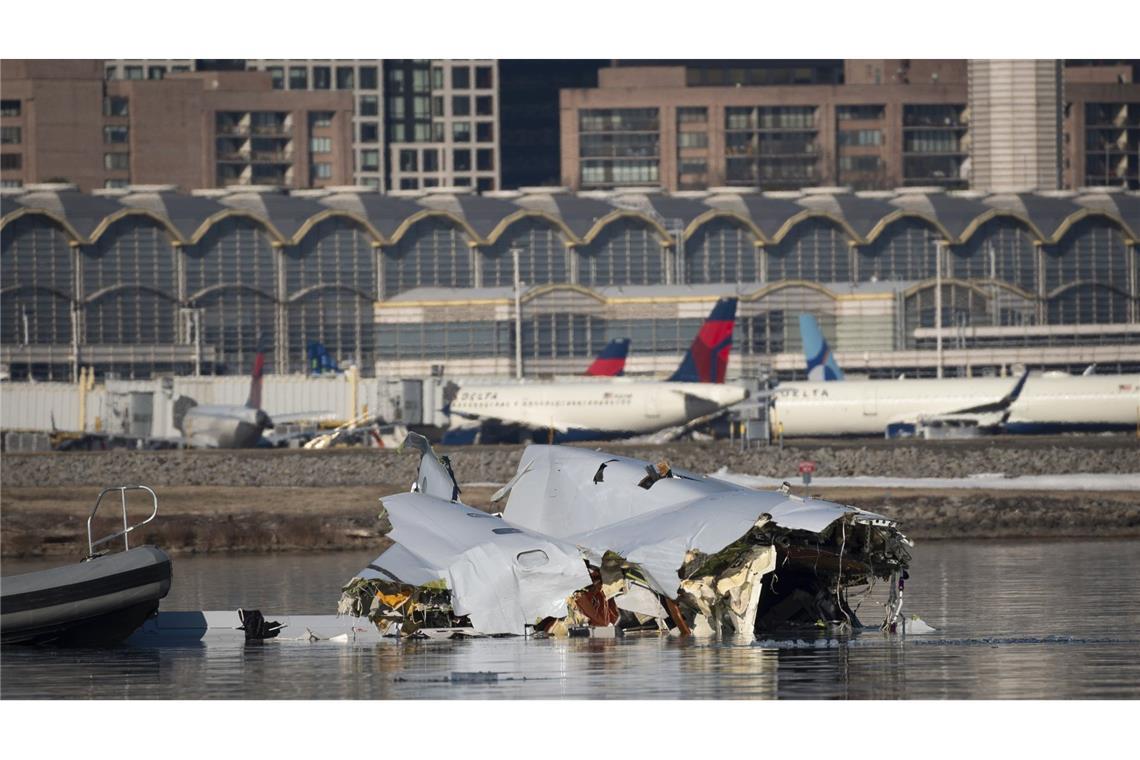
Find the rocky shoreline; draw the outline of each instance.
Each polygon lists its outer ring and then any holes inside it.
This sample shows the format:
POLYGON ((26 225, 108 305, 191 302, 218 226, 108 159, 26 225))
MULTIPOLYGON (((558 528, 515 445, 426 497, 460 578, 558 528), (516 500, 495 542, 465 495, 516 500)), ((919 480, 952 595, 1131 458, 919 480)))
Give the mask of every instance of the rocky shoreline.
MULTIPOLYGON (((0 553, 4 558, 81 555, 85 547, 85 521, 99 489, 112 484, 143 483, 155 487, 160 497, 160 517, 133 538, 161 546, 172 553, 298 551, 374 548, 378 553, 386 544, 376 499, 406 489, 414 477, 417 457, 386 450, 347 450, 316 452, 290 450, 126 452, 46 454, 4 454, 0 463, 0 553)), ((1140 446, 1133 437, 1017 441, 923 442, 899 445, 882 442, 812 444, 741 451, 726 442, 673 444, 662 446, 607 444, 608 451, 646 459, 666 458, 676 467, 709 473, 724 467, 733 472, 784 477, 797 483, 796 465, 807 458, 817 463, 816 476, 964 477, 982 472, 1021 475, 1140 472, 1140 446)), ((1133 492, 1059 492, 845 487, 813 490, 816 495, 880 512, 900 521, 905 533, 918 540, 1015 538, 1140 537, 1140 494, 1133 492)), ((451 455, 467 503, 487 509, 491 492, 514 474, 523 447, 466 447, 439 451, 451 455)))

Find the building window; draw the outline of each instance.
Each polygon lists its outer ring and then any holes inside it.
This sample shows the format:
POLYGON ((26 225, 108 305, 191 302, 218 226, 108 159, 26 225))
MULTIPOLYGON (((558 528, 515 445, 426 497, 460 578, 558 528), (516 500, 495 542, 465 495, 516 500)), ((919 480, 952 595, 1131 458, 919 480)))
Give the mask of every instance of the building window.
POLYGON ((885 107, 882 105, 853 105, 851 106, 837 106, 837 117, 839 121, 856 120, 880 120, 884 117, 885 107))
POLYGON ((406 133, 405 124, 401 122, 388 124, 389 140, 395 142, 402 142, 406 141, 406 133))
POLYGON ((388 75, 388 89, 391 94, 402 94, 404 91, 405 77, 403 69, 395 68, 389 70, 388 75))
POLYGON ((454 122, 452 125, 452 138, 454 142, 470 142, 471 136, 470 123, 466 122, 454 122))
POLYGON ((455 171, 471 171, 471 151, 468 149, 453 149, 452 154, 452 169, 455 171))
POLYGON ((431 130, 430 141, 435 142, 444 142, 445 138, 445 124, 442 122, 436 122, 431 125, 431 130))
POLYGON ((122 125, 104 126, 104 144, 126 144, 129 140, 129 127, 122 125))
POLYGON ((428 70, 425 68, 413 70, 412 75, 412 85, 414 94, 429 94, 431 90, 428 70))
POLYGON ((429 119, 431 116, 431 98, 428 96, 414 96, 412 100, 413 110, 413 117, 418 120, 429 119))
POLYGON ((707 164, 705 160, 701 159, 699 160, 681 160, 679 168, 679 174, 684 175, 703 175, 707 173, 707 164))
POLYGON ((478 96, 475 98, 476 104, 476 114, 480 116, 490 116, 494 114, 493 100, 493 96, 478 96))
POLYGON ((471 102, 469 96, 464 95, 462 96, 452 96, 452 116, 467 116, 471 114, 471 102))
POLYGON ((389 98, 389 117, 393 119, 403 119, 405 116, 405 99, 401 95, 400 97, 389 98))
POLYGON ((318 111, 316 112, 311 112, 312 127, 317 128, 326 128, 331 126, 334 113, 326 111, 318 111))
POLYGON ((439 155, 437 149, 428 149, 423 151, 423 171, 428 172, 439 171, 439 155))
POLYGON ((361 66, 359 70, 359 89, 375 90, 378 86, 378 74, 376 66, 361 66))
POLYGON ((113 66, 106 66, 105 69, 105 79, 109 81, 116 78, 117 67, 113 66))
POLYGON ((489 177, 482 177, 477 179, 477 190, 480 192, 485 192, 494 190, 494 179, 489 177))
POLYGON ((457 187, 467 187, 471 185, 471 178, 468 176, 463 176, 454 178, 453 185, 457 187))
POLYGON ((125 66, 125 79, 132 80, 142 80, 144 76, 143 66, 125 66))
POLYGON ((678 123, 698 123, 702 124, 707 123, 707 108, 703 107, 678 107, 677 114, 678 123))
POLYGON ((839 146, 877 146, 882 144, 882 132, 876 129, 874 130, 862 130, 842 131, 838 132, 837 138, 839 146))
POLYGON ((104 116, 124 117, 129 115, 129 102, 127 98, 123 97, 109 96, 104 99, 104 116))
POLYGON ((400 178, 400 190, 414 190, 419 189, 418 179, 414 178, 400 178))
POLYGON ((124 179, 106 179, 103 186, 108 189, 121 189, 129 187, 129 181, 124 179))
POLYGON ((190 67, 186 65, 176 65, 171 67, 171 73, 185 73, 190 71, 190 67))
POLYGON ((416 150, 408 149, 400 149, 399 155, 400 170, 406 172, 414 172, 418 170, 417 154, 416 150))
POLYGON ((379 151, 375 149, 369 149, 361 151, 361 160, 362 168, 368 170, 375 170, 379 168, 379 151))
POLYGON ((331 138, 325 137, 313 137, 310 141, 310 153, 327 153, 331 152, 331 138))
POLYGON ((360 116, 377 116, 379 112, 378 97, 374 95, 365 95, 360 97, 358 111, 360 116))
POLYGON ((466 66, 453 66, 452 71, 452 89, 470 89, 470 68, 466 66))
POLYGON ((308 70, 304 67, 289 67, 289 90, 301 90, 308 89, 308 70))
POLYGON ((331 71, 329 66, 315 66, 313 69, 313 88, 317 90, 327 90, 331 88, 331 71))
POLYGON ((631 131, 656 132, 658 128, 658 108, 618 108, 616 109, 583 109, 580 113, 580 132, 631 131))
POLYGON ((317 179, 331 179, 332 175, 332 164, 330 163, 321 162, 313 164, 314 176, 317 179))
POLYGON ((161 80, 165 78, 166 70, 166 66, 150 66, 147 70, 147 78, 151 80, 161 80))
POLYGON ((352 67, 346 67, 338 66, 336 69, 337 90, 352 90, 354 87, 354 71, 352 67))
POLYGON ((444 116, 444 96, 432 96, 432 117, 440 117, 444 116))
POLYGON ((839 167, 842 172, 864 173, 874 173, 879 171, 883 165, 880 156, 871 155, 873 156, 839 156, 839 167))
POLYGON ((476 152, 476 169, 482 171, 489 171, 494 169, 494 151, 491 149, 478 149, 476 152))
POLYGON ((680 132, 678 135, 678 145, 682 148, 706 148, 708 144, 708 137, 706 132, 680 132))
POLYGON ((0 128, 0 144, 21 144, 21 128, 17 126, 5 126, 0 128))
POLYGON ((489 66, 478 66, 475 70, 476 74, 475 85, 478 89, 493 89, 493 68, 489 66))
POLYGON ((284 71, 283 67, 277 66, 272 66, 267 68, 271 75, 272 83, 272 87, 275 89, 284 89, 284 71))
POLYGON ((22 168, 22 154, 7 154, 0 154, 0 169, 9 170, 18 170, 22 168))
POLYGON ((423 183, 423 187, 427 188, 432 187, 439 187, 439 178, 428 178, 424 178, 423 183))
POLYGON ((5 99, 0 102, 0 116, 9 117, 17 117, 21 115, 21 100, 13 100, 5 99))
POLYGON ((493 122, 476 122, 476 142, 494 142, 494 126, 493 122))
MULTIPOLYGON (((433 128, 434 124, 423 122, 414 124, 413 135, 414 142, 428 142, 432 140, 433 128)), ((442 122, 439 126, 442 126, 442 122)))
POLYGON ((431 72, 432 78, 432 88, 435 90, 442 90, 444 86, 444 80, 443 69, 437 66, 432 68, 431 72))
POLYGON ((365 143, 375 143, 379 141, 379 125, 375 123, 360 123, 360 142, 365 143))
POLYGON ((120 171, 123 170, 129 170, 129 153, 106 153, 104 156, 104 165, 106 170, 120 171))

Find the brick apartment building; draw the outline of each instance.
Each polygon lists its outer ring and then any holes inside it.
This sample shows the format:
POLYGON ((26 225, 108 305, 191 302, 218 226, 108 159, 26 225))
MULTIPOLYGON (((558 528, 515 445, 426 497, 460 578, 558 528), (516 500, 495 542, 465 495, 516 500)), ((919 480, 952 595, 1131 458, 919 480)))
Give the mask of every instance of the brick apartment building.
POLYGON ((839 184, 865 190, 912 186, 971 187, 971 163, 1000 164, 978 154, 971 133, 971 113, 999 111, 984 123, 1003 133, 981 143, 996 150, 1030 150, 1043 156, 1043 170, 986 174, 986 191, 1020 184, 1023 175, 1032 177, 1031 186, 1043 190, 1094 184, 1137 187, 1140 135, 1140 86, 1132 81, 1136 66, 1036 66, 1030 61, 1026 77, 1003 75, 1000 65, 984 66, 963 60, 849 60, 795 70, 778 61, 624 65, 600 70, 598 88, 562 90, 560 106, 562 184, 576 190, 657 185, 670 191, 732 186, 777 190, 839 184), (1002 92, 1002 84, 1023 81, 1035 84, 1033 103, 1017 110, 996 108, 1017 88, 1002 92), (994 83, 971 103, 969 80, 971 70, 994 83))
POLYGON ((251 71, 171 71, 162 79, 106 80, 103 62, 95 60, 15 60, 5 62, 2 77, 3 166, 0 178, 6 187, 64 179, 88 190, 150 184, 177 185, 188 189, 243 185, 272 185, 294 188, 344 185, 352 182, 352 96, 343 92, 284 92, 274 89, 270 73, 251 71))

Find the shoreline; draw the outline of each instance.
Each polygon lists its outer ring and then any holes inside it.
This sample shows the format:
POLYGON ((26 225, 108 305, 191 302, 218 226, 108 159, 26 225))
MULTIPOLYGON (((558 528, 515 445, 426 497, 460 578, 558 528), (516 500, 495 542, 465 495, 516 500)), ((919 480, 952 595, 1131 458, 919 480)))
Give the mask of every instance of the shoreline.
MULTIPOLYGON (((316 488, 187 486, 158 488, 159 516, 131 535, 133 545, 154 544, 172 555, 373 550, 378 554, 390 543, 384 536, 388 526, 379 519, 379 496, 406 490, 394 484, 316 488)), ((1058 540, 1096 538, 1140 538, 1140 500, 1135 492, 1046 492, 966 490, 919 490, 868 488, 812 488, 813 496, 876 511, 898 521, 903 532, 913 540, 1058 540)), ((96 489, 75 487, 5 487, 0 507, 0 558, 82 557, 86 548, 86 522, 96 489)), ((489 511, 493 486, 466 486, 462 498, 467 505, 489 511)), ((114 531, 119 512, 112 510, 94 523, 96 536, 114 531)), ((802 486, 792 490, 802 495, 802 486)))

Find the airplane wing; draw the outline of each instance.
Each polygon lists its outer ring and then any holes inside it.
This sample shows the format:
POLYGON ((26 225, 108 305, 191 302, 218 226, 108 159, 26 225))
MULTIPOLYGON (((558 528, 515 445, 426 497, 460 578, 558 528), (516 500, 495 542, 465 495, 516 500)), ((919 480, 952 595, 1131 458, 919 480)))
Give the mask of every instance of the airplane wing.
POLYGON ((553 428, 556 432, 565 433, 570 428, 567 424, 558 420, 552 420, 539 414, 533 413, 524 408, 518 411, 507 411, 501 414, 489 415, 467 412, 451 411, 450 414, 471 421, 489 421, 496 422, 506 425, 517 425, 532 429, 539 429, 543 430, 553 428))
POLYGON ((269 415, 274 423, 303 422, 319 422, 337 419, 338 415, 336 413, 328 411, 301 411, 303 412, 275 413, 269 415))
POLYGON ((892 424, 948 425, 988 429, 997 428, 1004 424, 1010 415, 1011 406, 1021 394, 1029 374, 1027 369, 1016 382, 1010 392, 998 400, 961 409, 929 415, 921 415, 911 418, 901 418, 893 420, 892 424))

